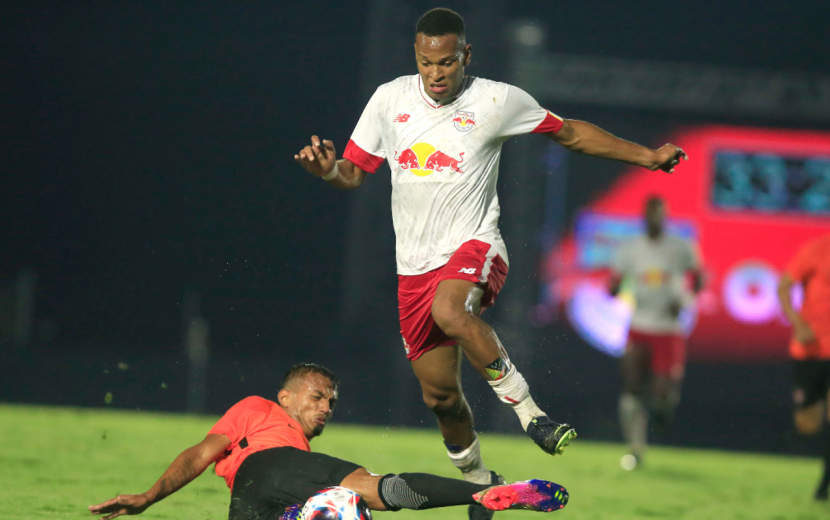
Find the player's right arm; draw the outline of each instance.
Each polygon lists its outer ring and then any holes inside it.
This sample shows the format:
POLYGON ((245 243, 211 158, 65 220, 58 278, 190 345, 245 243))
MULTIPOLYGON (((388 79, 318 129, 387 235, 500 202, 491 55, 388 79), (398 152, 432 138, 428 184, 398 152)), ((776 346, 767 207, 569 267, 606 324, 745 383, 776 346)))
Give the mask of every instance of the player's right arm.
POLYGON ((791 292, 793 286, 795 282, 789 273, 785 272, 780 279, 778 287, 778 296, 782 310, 787 318, 793 326, 793 333, 796 340, 803 345, 811 343, 816 339, 814 332, 809 324, 794 307, 792 303, 791 292))
POLYGON ((324 178, 332 173, 337 166, 337 174, 332 178, 326 180, 329 185, 342 190, 350 190, 359 187, 366 177, 366 173, 348 159, 336 160, 336 151, 332 142, 328 140, 320 140, 316 135, 311 137, 311 144, 303 148, 294 158, 306 171, 317 177, 324 178))
POLYGON ((223 456, 226 449, 231 445, 231 441, 227 435, 221 434, 208 434, 202 442, 183 451, 171 464, 155 484, 145 493, 133 495, 121 495, 100 504, 89 506, 89 511, 93 514, 105 514, 104 520, 108 520, 119 516, 140 514, 153 504, 159 501, 180 489, 201 474, 211 464, 223 456))

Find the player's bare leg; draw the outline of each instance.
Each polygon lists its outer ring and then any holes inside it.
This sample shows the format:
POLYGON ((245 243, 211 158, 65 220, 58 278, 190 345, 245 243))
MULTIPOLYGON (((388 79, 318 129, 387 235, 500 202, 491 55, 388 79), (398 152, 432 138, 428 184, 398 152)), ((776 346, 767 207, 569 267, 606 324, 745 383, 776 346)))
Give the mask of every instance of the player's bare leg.
POLYGON ((456 346, 435 347, 412 362, 412 368, 421 385, 424 402, 436 415, 445 444, 462 450, 470 447, 476 439, 471 410, 462 392, 460 376, 460 349, 456 346))
MULTIPOLYGON (((824 501, 828 500, 828 488, 830 488, 830 428, 825 427, 824 423, 826 412, 828 422, 830 422, 830 407, 825 404, 829 401, 824 402, 820 401, 816 403, 796 410, 794 417, 796 428, 801 435, 808 436, 812 436, 822 431, 823 474, 815 493, 816 500, 824 501)), ((830 392, 826 398, 830 400, 830 392)))
POLYGON ((830 390, 828 393, 823 404, 825 409, 827 423, 824 424, 823 433, 823 475, 818 487, 815 492, 815 500, 827 501, 829 497, 830 485, 830 427, 827 427, 830 422, 830 396, 830 390))
POLYGON ((412 362, 412 367, 421 385, 424 402, 436 415, 448 455, 467 481, 482 484, 492 483, 491 473, 484 464, 480 454, 480 446, 474 430, 474 422, 471 410, 462 392, 460 370, 460 359, 461 351, 458 346, 445 346, 430 350, 412 362))
POLYGON ((577 434, 569 425, 552 422, 531 398, 527 382, 510 361, 506 351, 492 328, 479 317, 481 299, 484 293, 483 287, 465 280, 443 280, 437 287, 432 307, 433 319, 446 335, 456 340, 475 369, 488 381, 500 400, 511 406, 518 416, 523 428, 534 441, 545 451, 551 454, 559 454, 577 434))
POLYGON ((663 428, 669 427, 673 423, 674 413, 680 400, 680 391, 682 384, 682 377, 675 377, 660 375, 654 375, 651 383, 652 397, 651 408, 655 418, 663 428))
POLYGON ((650 354, 648 349, 632 344, 628 344, 621 361, 621 367, 623 383, 623 392, 620 397, 619 406, 619 418, 624 439, 628 446, 630 453, 624 457, 620 464, 626 469, 632 469, 639 465, 643 457, 647 442, 648 412, 644 397, 649 375, 649 366, 650 354))

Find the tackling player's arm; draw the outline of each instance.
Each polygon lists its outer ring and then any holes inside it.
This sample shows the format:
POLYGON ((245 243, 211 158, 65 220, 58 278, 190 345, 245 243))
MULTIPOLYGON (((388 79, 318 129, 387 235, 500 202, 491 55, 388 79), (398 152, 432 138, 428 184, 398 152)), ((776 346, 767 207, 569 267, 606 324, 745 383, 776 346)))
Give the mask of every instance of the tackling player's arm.
POLYGON ((154 485, 145 493, 133 495, 121 495, 100 504, 89 506, 89 511, 93 514, 107 514, 102 520, 108 520, 123 515, 133 515, 140 514, 153 504, 159 501, 178 490, 200 475, 211 464, 220 458, 231 443, 230 439, 225 434, 209 434, 202 442, 185 450, 177 457, 154 485))
POLYGON ((546 136, 572 151, 598 157, 620 161, 644 167, 654 171, 659 169, 672 174, 681 158, 688 160, 686 153, 678 147, 672 144, 667 144, 656 150, 652 150, 643 146, 621 139, 590 123, 578 120, 564 119, 562 128, 555 133, 547 133, 546 136))
POLYGON ((367 173, 347 159, 336 160, 336 151, 332 142, 328 140, 321 140, 316 136, 311 136, 311 145, 303 148, 299 153, 294 155, 294 159, 308 172, 315 176, 323 178, 333 187, 343 190, 355 189, 361 185, 367 173), (333 174, 336 167, 337 173, 333 174))
POLYGON ((794 307, 792 303, 791 293, 792 287, 795 282, 788 272, 784 272, 779 282, 778 289, 778 296, 782 310, 787 318, 793 326, 793 332, 796 340, 803 345, 811 343, 816 339, 814 332, 809 324, 794 307))

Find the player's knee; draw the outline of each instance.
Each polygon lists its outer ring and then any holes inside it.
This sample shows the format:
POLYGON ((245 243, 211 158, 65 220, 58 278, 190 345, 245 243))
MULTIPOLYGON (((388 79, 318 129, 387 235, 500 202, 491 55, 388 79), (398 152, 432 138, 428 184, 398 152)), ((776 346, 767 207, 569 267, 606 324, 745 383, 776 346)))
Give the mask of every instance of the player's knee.
POLYGON ((433 411, 436 415, 443 417, 455 417, 463 414, 464 404, 463 399, 459 393, 451 392, 423 392, 423 398, 424 402, 429 409, 433 411))
POLYGON ((472 315, 464 306, 448 300, 440 300, 436 299, 433 303, 432 308, 432 317, 438 327, 448 336, 452 338, 463 337, 465 331, 469 325, 472 319, 472 315))

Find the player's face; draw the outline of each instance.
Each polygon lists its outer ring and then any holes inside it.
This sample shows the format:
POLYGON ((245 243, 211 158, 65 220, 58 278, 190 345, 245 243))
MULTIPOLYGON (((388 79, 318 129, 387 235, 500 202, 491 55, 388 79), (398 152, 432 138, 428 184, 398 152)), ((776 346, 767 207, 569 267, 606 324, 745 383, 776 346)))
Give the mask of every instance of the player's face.
POLYGON ((439 101, 450 98, 457 94, 462 85, 465 67, 469 64, 471 56, 471 45, 461 45, 457 35, 427 36, 419 32, 416 36, 415 48, 417 65, 426 93, 434 100, 439 101))
POLYGON ((665 205, 662 203, 652 203, 647 206, 646 211, 646 222, 649 234, 653 235, 660 234, 663 230, 666 213, 665 205))
POLYGON ((306 375, 303 380, 295 382, 290 388, 288 398, 281 402, 288 414, 296 420, 301 426, 308 440, 320 435, 331 417, 337 400, 337 392, 332 386, 331 380, 320 374, 311 373, 306 375))

